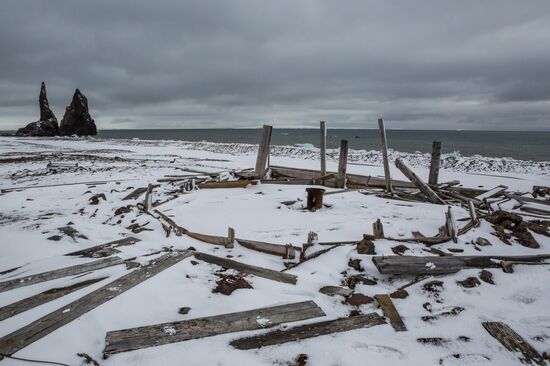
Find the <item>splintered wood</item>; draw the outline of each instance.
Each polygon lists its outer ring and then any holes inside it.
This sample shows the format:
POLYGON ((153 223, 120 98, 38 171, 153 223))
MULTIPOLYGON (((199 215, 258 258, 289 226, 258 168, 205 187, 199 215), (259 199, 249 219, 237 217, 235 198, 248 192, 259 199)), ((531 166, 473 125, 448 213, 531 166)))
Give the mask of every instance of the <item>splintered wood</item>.
POLYGON ((0 353, 6 355, 11 355, 47 335, 66 324, 78 318, 89 311, 110 300, 146 280, 186 258, 192 255, 192 251, 178 252, 168 253, 153 261, 148 265, 137 269, 115 280, 69 304, 64 306, 53 312, 48 314, 16 331, 6 335, 0 339, 0 353))
POLYGON ((188 320, 107 332, 106 337, 104 355, 106 357, 112 354, 177 342, 213 336, 228 333, 268 328, 279 324, 319 317, 326 315, 318 305, 312 301, 302 302, 268 307, 239 312, 199 318, 188 320))

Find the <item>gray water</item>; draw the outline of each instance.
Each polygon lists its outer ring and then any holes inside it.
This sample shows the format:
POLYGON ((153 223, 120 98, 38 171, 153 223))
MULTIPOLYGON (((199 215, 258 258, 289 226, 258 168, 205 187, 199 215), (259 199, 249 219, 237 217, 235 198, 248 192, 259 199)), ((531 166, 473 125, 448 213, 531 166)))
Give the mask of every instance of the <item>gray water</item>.
MULTIPOLYGON (((509 157, 522 160, 550 161, 550 132, 478 131, 405 130, 387 130, 387 139, 389 148, 404 152, 431 152, 432 141, 441 141, 443 153, 458 152, 464 156, 478 155, 492 157, 509 157)), ((102 138, 127 139, 134 138, 153 140, 176 140, 258 144, 260 137, 260 129, 174 129, 140 130, 99 130, 97 137, 102 138)), ((374 150, 380 148, 380 137, 377 130, 353 129, 328 129, 327 134, 327 148, 338 148, 341 139, 347 139, 350 149, 374 150)), ((285 129, 273 128, 271 143, 277 145, 311 144, 319 147, 320 135, 318 129, 285 129)))

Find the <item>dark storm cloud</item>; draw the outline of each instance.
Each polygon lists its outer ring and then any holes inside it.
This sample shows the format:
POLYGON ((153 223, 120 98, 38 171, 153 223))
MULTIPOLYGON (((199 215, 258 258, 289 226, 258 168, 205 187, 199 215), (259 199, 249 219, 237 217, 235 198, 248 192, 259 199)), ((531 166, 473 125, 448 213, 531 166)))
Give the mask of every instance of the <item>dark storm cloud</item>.
POLYGON ((36 118, 39 81, 46 80, 51 104, 59 119, 77 86, 88 96, 93 114, 101 128, 184 127, 248 127, 271 121, 280 126, 315 126, 321 118, 339 127, 374 127, 378 116, 384 116, 393 128, 550 129, 550 4, 547 0, 518 2, 514 0, 472 1, 312 1, 55 1, 2 0, 0 9, 0 128, 13 128, 36 118))

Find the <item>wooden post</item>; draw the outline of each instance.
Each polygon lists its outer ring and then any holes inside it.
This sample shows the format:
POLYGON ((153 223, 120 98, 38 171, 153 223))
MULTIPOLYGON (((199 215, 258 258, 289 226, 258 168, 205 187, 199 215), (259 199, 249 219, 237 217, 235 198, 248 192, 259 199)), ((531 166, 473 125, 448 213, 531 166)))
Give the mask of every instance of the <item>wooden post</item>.
POLYGON ((256 175, 261 179, 265 176, 267 163, 268 159, 269 151, 270 140, 272 132, 272 126, 264 125, 263 127, 261 139, 260 141, 255 170, 256 175))
POLYGON ((228 228, 228 236, 227 241, 226 248, 232 248, 234 247, 235 237, 235 231, 233 228, 229 227, 228 228))
POLYGON ((428 184, 435 187, 438 183, 438 178, 440 165, 441 147, 441 141, 433 141, 430 167, 428 184))
POLYGON ((324 121, 320 121, 320 153, 321 167, 320 172, 321 170, 321 176, 327 175, 326 174, 326 122, 324 121))
POLYGON ((448 210, 445 216, 446 216, 446 229, 448 234, 456 244, 457 242, 457 237, 456 222, 450 206, 448 206, 448 210))
POLYGON ((386 184, 386 191, 389 193, 393 193, 393 189, 391 184, 391 180, 389 164, 387 149, 387 142, 384 123, 384 121, 381 117, 378 121, 379 129, 381 137, 381 144, 383 159, 384 168, 384 172, 386 184))
POLYGON ((144 201, 144 210, 147 212, 152 209, 152 196, 153 188, 152 184, 149 184, 147 188, 147 189, 144 201))
POLYGON ((377 221, 373 223, 373 234, 374 236, 379 238, 383 238, 384 236, 383 224, 382 224, 380 219, 377 219, 377 221))
POLYGON ((336 188, 345 188, 346 182, 347 157, 348 157, 348 140, 341 140, 340 151, 339 159, 338 172, 336 179, 336 188))
POLYGON ((307 209, 312 212, 322 208, 323 206, 323 195, 325 191, 324 189, 320 188, 306 188, 307 194, 308 194, 307 199, 307 209))
POLYGON ((476 210, 474 204, 472 200, 468 200, 468 204, 469 212, 471 220, 473 226, 476 227, 479 225, 479 219, 478 221, 476 210))
POLYGON ((402 158, 397 158, 395 164, 398 169, 414 184, 415 184, 420 191, 427 197, 430 202, 437 204, 444 204, 444 201, 423 181, 411 170, 409 169, 401 159, 402 158))

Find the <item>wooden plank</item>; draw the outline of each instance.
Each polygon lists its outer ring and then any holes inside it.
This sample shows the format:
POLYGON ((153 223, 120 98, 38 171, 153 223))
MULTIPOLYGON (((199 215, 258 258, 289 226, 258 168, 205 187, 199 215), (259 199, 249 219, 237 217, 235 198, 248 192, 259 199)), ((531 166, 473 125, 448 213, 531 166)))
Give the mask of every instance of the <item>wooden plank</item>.
POLYGON ((320 164, 321 164, 320 168, 320 172, 322 176, 326 175, 327 174, 326 169, 326 122, 324 121, 320 121, 320 164))
POLYGON ((344 318, 308 324, 288 329, 278 330, 256 336, 241 338, 235 340, 229 343, 237 349, 244 350, 258 348, 306 339, 324 335, 348 331, 356 329, 365 328, 385 324, 384 320, 377 313, 370 313, 368 314, 360 315, 344 318))
POLYGON ((429 174, 428 184, 435 187, 438 183, 438 179, 440 166, 441 148, 442 143, 439 141, 433 141, 432 148, 430 167, 429 174))
POLYGON ((377 301, 382 309, 383 312, 386 317, 389 318, 391 326, 398 332, 403 331, 408 331, 400 315, 394 305, 391 299, 388 295, 382 294, 380 295, 376 295, 374 296, 377 301))
POLYGON ((117 265, 124 263, 124 260, 118 257, 110 257, 95 261, 63 268, 17 278, 2 282, 0 282, 0 292, 2 292, 18 288, 35 284, 52 280, 69 276, 72 276, 117 265))
POLYGON ((102 277, 100 278, 96 278, 83 281, 64 287, 58 288, 54 288, 32 296, 13 303, 0 308, 0 321, 11 317, 56 299, 62 297, 75 291, 77 291, 90 285, 106 279, 108 277, 102 277))
POLYGON ((446 256, 442 257, 430 256, 374 256, 372 260, 381 274, 409 274, 414 275, 437 274, 446 274, 455 273, 463 269, 472 268, 501 268, 501 261, 511 261, 540 262, 550 259, 550 255, 547 254, 543 255, 519 256, 446 256))
POLYGON ((346 172, 347 168, 348 148, 348 140, 341 140, 339 157, 338 172, 336 176, 336 188, 346 188, 346 172))
POLYGON ((138 198, 144 193, 147 191, 147 187, 140 187, 133 190, 133 191, 123 198, 121 199, 124 200, 134 200, 138 198))
POLYGON ((401 159, 402 158, 397 158, 395 164, 400 171, 427 197, 430 202, 437 204, 444 204, 444 203, 435 192, 412 171, 405 164, 401 159))
POLYGON ((256 184, 256 182, 247 180, 238 180, 236 181, 214 182, 208 182, 200 183, 196 186, 200 189, 213 189, 234 188, 246 188, 247 186, 256 184))
POLYGON ((84 249, 72 252, 65 254, 65 256, 79 256, 95 258, 104 257, 109 256, 119 251, 113 249, 118 247, 132 245, 142 240, 132 237, 128 237, 121 239, 102 244, 84 249))
POLYGON ((8 192, 22 190, 38 188, 46 188, 57 187, 77 185, 99 185, 108 183, 113 182, 117 182, 135 180, 137 180, 133 178, 129 179, 115 179, 111 180, 93 181, 82 182, 64 183, 44 185, 28 186, 13 187, 5 188, 0 188, 0 193, 6 193, 8 192))
POLYGON ((245 311, 167 323, 107 332, 104 353, 105 358, 113 354, 178 342, 236 332, 269 328, 284 323, 309 319, 326 315, 318 305, 312 301, 302 302, 261 308, 245 311))
POLYGON ((147 190, 145 194, 144 205, 143 203, 144 209, 147 213, 148 212, 153 208, 152 201, 153 189, 153 185, 151 184, 149 184, 147 188, 147 190))
POLYGON ((472 200, 468 200, 468 206, 470 218, 472 225, 475 227, 479 225, 479 219, 477 218, 477 214, 474 203, 472 200))
POLYGON ((505 191, 508 187, 504 185, 500 185, 486 192, 476 196, 475 198, 480 201, 496 196, 500 194, 505 191))
POLYGON ((516 194, 505 193, 504 196, 515 200, 522 204, 527 203, 534 203, 546 205, 550 205, 550 200, 545 200, 528 197, 516 194))
POLYGON ((391 182, 390 170, 389 163, 387 148, 387 142, 385 128, 384 124, 384 120, 381 118, 378 120, 379 130, 381 138, 381 148, 382 152, 384 169, 385 183, 386 192, 391 193, 393 192, 393 188, 391 182))
POLYGON ((262 133, 258 151, 257 159, 255 169, 256 176, 260 178, 264 178, 266 171, 267 162, 269 153, 269 148, 272 131, 272 126, 264 125, 262 131, 262 133))
POLYGON ((274 244, 265 242, 255 241, 245 239, 237 238, 236 240, 240 245, 249 249, 265 253, 270 254, 281 256, 285 259, 295 259, 295 251, 301 249, 290 245, 286 245, 274 244))
POLYGON ((228 268, 231 268, 241 272, 251 274, 276 281, 292 284, 296 284, 297 280, 297 276, 261 267, 250 265, 232 260, 211 255, 206 253, 197 252, 193 255, 198 259, 213 264, 228 268))
POLYGON ((520 359, 522 363, 539 365, 544 366, 547 364, 543 357, 523 338, 510 327, 506 324, 501 322, 482 322, 483 327, 488 331, 490 335, 496 339, 508 350, 516 354, 520 353, 519 359, 520 359))
POLYGON ((211 244, 224 246, 224 247, 228 248, 232 248, 235 246, 229 237, 216 236, 198 233, 194 232, 186 231, 185 234, 190 237, 195 239, 201 241, 211 244))
POLYGON ((17 330, 5 336, 0 339, 0 354, 11 355, 79 317, 150 278, 193 254, 193 251, 185 251, 168 253, 153 261, 146 266, 137 269, 117 279, 94 291, 69 304, 64 306, 17 330))

